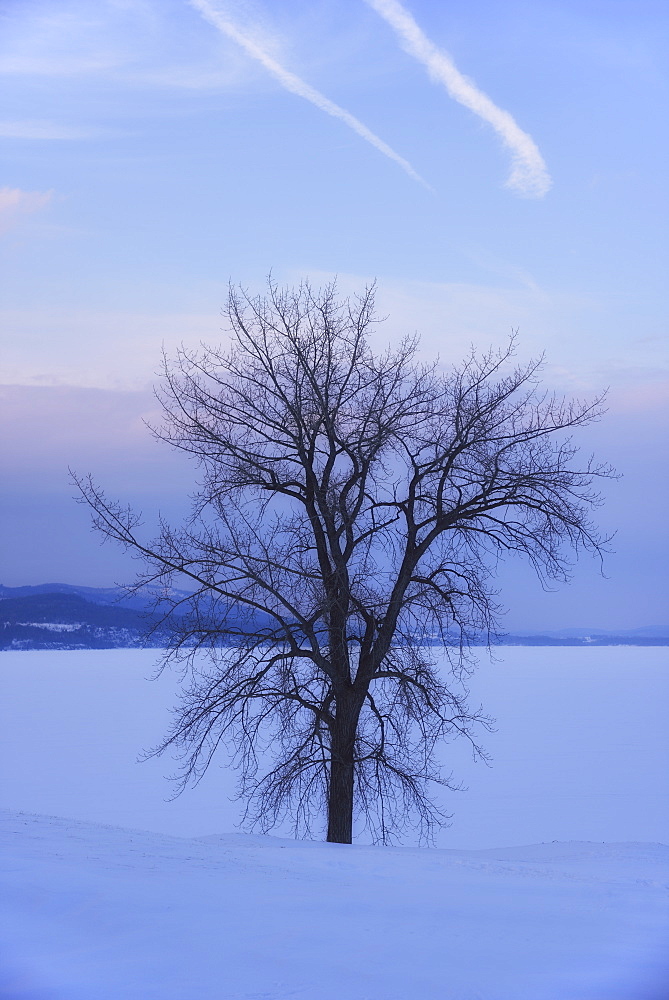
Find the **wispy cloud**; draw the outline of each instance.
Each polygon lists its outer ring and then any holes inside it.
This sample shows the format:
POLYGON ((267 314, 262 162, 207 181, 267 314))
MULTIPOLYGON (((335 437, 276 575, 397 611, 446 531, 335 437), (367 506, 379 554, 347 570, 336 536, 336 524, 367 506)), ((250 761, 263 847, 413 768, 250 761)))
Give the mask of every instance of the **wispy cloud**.
POLYGON ((511 114, 500 108, 470 80, 459 71, 448 54, 436 47, 424 33, 411 15, 398 0, 365 0, 395 31, 404 49, 426 67, 431 78, 445 86, 451 97, 468 108, 492 126, 512 154, 512 170, 506 185, 524 196, 541 197, 549 190, 552 183, 545 163, 533 139, 518 126, 511 114))
POLYGON ((62 76, 66 77, 106 71, 114 68, 116 64, 112 58, 99 58, 80 56, 65 56, 41 54, 34 56, 20 55, 0 58, 0 73, 4 74, 33 76, 62 76))
MULTIPOLYGON (((41 0, 3 5, 0 0, 0 10, 8 9, 0 31, 0 76, 4 77, 5 86, 12 87, 12 77, 22 86, 21 78, 52 79, 57 87, 60 80, 66 85, 69 78, 85 78, 95 84, 194 90, 206 90, 235 87, 248 76, 248 61, 243 54, 222 61, 216 39, 202 34, 182 0, 60 0, 41 0)), ((71 112, 73 108, 72 93, 65 97, 71 112)), ((80 88, 76 95, 85 101, 88 94, 80 88)))
POLYGON ((28 192, 17 188, 3 187, 0 191, 0 233, 8 230, 24 215, 37 211, 45 207, 51 201, 53 191, 41 192, 28 192))
POLYGON ((234 41, 245 50, 247 54, 260 63, 288 91, 306 100, 327 114, 343 122, 357 134, 387 157, 399 165, 411 178, 429 188, 427 184, 407 160, 402 157, 350 113, 330 100, 324 95, 291 72, 287 70, 254 41, 242 32, 219 10, 207 0, 190 0, 191 6, 222 33, 234 41))
POLYGON ((97 137, 104 134, 100 129, 89 129, 65 125, 46 120, 21 120, 17 121, 0 121, 0 137, 34 140, 73 140, 97 137))

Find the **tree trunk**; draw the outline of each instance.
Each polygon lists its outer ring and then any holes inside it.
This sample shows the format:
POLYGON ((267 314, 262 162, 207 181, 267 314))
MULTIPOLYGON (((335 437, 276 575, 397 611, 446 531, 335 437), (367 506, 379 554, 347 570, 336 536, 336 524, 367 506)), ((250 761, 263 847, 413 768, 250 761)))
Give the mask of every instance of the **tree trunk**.
POLYGON ((354 791, 354 752, 359 710, 345 700, 338 699, 335 718, 330 730, 331 742, 331 756, 328 795, 328 823, 327 842, 352 844, 353 801, 354 791))

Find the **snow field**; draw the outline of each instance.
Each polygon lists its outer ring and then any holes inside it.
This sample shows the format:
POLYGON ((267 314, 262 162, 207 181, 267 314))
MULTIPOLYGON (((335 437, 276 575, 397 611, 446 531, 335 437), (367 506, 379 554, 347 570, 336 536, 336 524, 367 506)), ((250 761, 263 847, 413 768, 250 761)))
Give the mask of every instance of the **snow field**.
POLYGON ((300 998, 311 1000, 631 1000, 665 1000, 669 971, 661 943, 669 931, 666 897, 669 849, 660 845, 547 845, 495 852, 432 851, 318 844, 232 834, 198 841, 24 814, 5 814, 2 839, 12 844, 10 870, 3 875, 3 919, 8 960, 1 995, 16 1000, 241 1000, 300 998))
POLYGON ((439 840, 440 849, 349 847, 232 833, 239 807, 227 800, 235 785, 226 769, 215 768, 201 786, 173 802, 165 802, 170 761, 135 762, 139 751, 161 738, 175 691, 172 677, 147 684, 155 653, 123 650, 88 653, 3 653, 0 659, 1 695, 0 742, 4 772, 0 906, 3 938, 0 995, 5 1000, 504 1000, 666 1000, 669 995, 669 847, 667 816, 667 649, 607 647, 595 649, 503 649, 504 662, 482 664, 471 695, 497 718, 497 732, 485 738, 495 766, 473 765, 463 745, 446 747, 446 759, 470 790, 445 799, 455 821, 439 840))
MULTIPOLYGON (((501 647, 496 663, 483 656, 472 682, 471 702, 496 718, 496 732, 481 737, 492 758, 492 767, 472 761, 467 742, 460 740, 444 746, 444 765, 468 790, 444 795, 441 801, 454 820, 437 838, 438 847, 474 849, 561 840, 669 842, 669 798, 666 794, 669 769, 669 647, 501 647)), ((235 778, 220 755, 199 787, 170 802, 173 787, 165 778, 177 769, 169 758, 136 762, 142 751, 158 743, 167 729, 178 683, 172 674, 149 683, 157 657, 151 649, 62 652, 4 652, 0 654, 0 755, 13 766, 1 769, 0 804, 10 808, 184 836, 197 836, 234 830, 242 811, 234 800, 235 778)))

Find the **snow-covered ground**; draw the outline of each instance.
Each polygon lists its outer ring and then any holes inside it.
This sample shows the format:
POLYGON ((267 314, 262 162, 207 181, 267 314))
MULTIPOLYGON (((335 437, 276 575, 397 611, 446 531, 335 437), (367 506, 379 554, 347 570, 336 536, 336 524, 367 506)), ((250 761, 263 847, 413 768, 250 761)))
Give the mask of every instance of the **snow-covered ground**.
POLYGON ((447 798, 455 822, 440 838, 438 850, 316 844, 233 833, 238 806, 227 801, 234 784, 227 770, 216 767, 199 788, 166 803, 168 760, 136 764, 137 753, 161 737, 174 693, 173 678, 146 683, 155 654, 147 651, 1 653, 0 740, 3 768, 2 963, 0 997, 15 1000, 288 1000, 661 1000, 669 998, 669 846, 669 809, 667 805, 669 676, 667 648, 597 648, 509 648, 497 664, 482 662, 472 693, 497 720, 497 732, 486 738, 494 766, 472 765, 464 747, 447 747, 446 760, 470 789, 447 798))
MULTIPOLYGON (((506 647, 498 650, 498 661, 491 663, 484 657, 472 684, 471 702, 497 718, 497 732, 483 736, 493 760, 491 768, 472 761, 466 742, 446 746, 443 760, 469 790, 446 795, 444 803, 453 816, 452 825, 438 838, 439 847, 475 849, 557 840, 654 841, 669 843, 669 803, 666 791, 669 764, 669 647, 506 647)), ((177 683, 172 675, 149 683, 157 652, 148 650, 0 652, 0 759, 13 765, 1 770, 0 806, 184 836, 197 836, 234 830, 241 811, 234 801, 234 776, 223 766, 215 765, 200 786, 169 803, 172 788, 164 778, 176 769, 169 759, 136 762, 142 750, 158 743, 166 729, 177 683)))
POLYGON ((9 871, 3 876, 4 939, 7 958, 0 996, 27 1000, 410 1000, 666 1000, 668 986, 666 883, 669 848, 653 845, 554 844, 508 850, 472 851, 354 848, 231 834, 191 840, 60 819, 11 814, 2 831, 11 842, 9 871))

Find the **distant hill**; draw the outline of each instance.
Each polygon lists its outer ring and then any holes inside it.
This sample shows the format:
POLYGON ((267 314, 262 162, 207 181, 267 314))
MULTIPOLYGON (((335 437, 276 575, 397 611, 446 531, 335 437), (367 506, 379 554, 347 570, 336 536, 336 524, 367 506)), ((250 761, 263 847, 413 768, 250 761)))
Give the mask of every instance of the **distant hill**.
MULTIPOLYGON (((34 586, 11 588, 0 585, 0 650, 18 649, 31 650, 59 650, 121 648, 163 648, 167 644, 171 628, 154 610, 155 596, 150 590, 130 595, 122 588, 94 588, 60 584, 43 584, 34 586)), ((227 618, 229 624, 237 623, 242 629, 244 617, 229 612, 227 618)), ((254 619, 257 625, 268 624, 269 618, 258 614, 254 619)), ((173 590, 170 596, 187 598, 189 591, 173 590)))
MULTIPOLYGON (((143 594, 129 594, 123 587, 98 588, 57 583, 48 583, 31 586, 17 587, 13 588, 0 585, 0 601, 10 599, 59 594, 64 595, 76 595, 89 602, 99 605, 111 605, 143 611, 149 609, 153 603, 154 595, 151 591, 147 591, 143 594)), ((178 596, 186 596, 188 591, 172 591, 178 596)))
POLYGON ((534 631, 523 631, 518 633, 519 637, 531 638, 539 636, 556 640, 570 640, 575 639, 591 643, 600 639, 605 639, 613 636, 630 639, 662 639, 669 643, 669 627, 655 626, 649 626, 626 630, 619 630, 615 632, 600 629, 586 628, 569 628, 553 631, 538 632, 534 631))
MULTIPOLYGON (((135 647, 153 643, 147 635, 154 623, 146 612, 111 604, 88 601, 77 593, 57 592, 42 592, 16 597, 3 597, 0 601, 0 649, 91 649, 135 647)), ((159 629, 154 638, 156 647, 165 643, 165 631, 159 629)))
POLYGON ((17 624, 29 617, 31 623, 38 624, 52 623, 57 624, 83 624, 105 626, 121 626, 140 629, 144 624, 141 613, 133 609, 93 603, 74 593, 65 594, 56 592, 4 599, 0 605, 2 622, 8 624, 17 624))
MULTIPOLYGON (((0 650, 17 649, 34 650, 45 649, 58 650, 150 647, 159 649, 167 644, 169 629, 153 615, 154 594, 149 591, 130 595, 121 588, 96 588, 54 583, 12 588, 0 585, 0 650)), ((576 628, 542 632, 522 632, 500 636, 499 645, 554 646, 648 645, 669 645, 669 628, 649 626, 635 629, 613 632, 597 629, 576 628)), ((188 591, 173 591, 172 596, 187 597, 188 591)))

